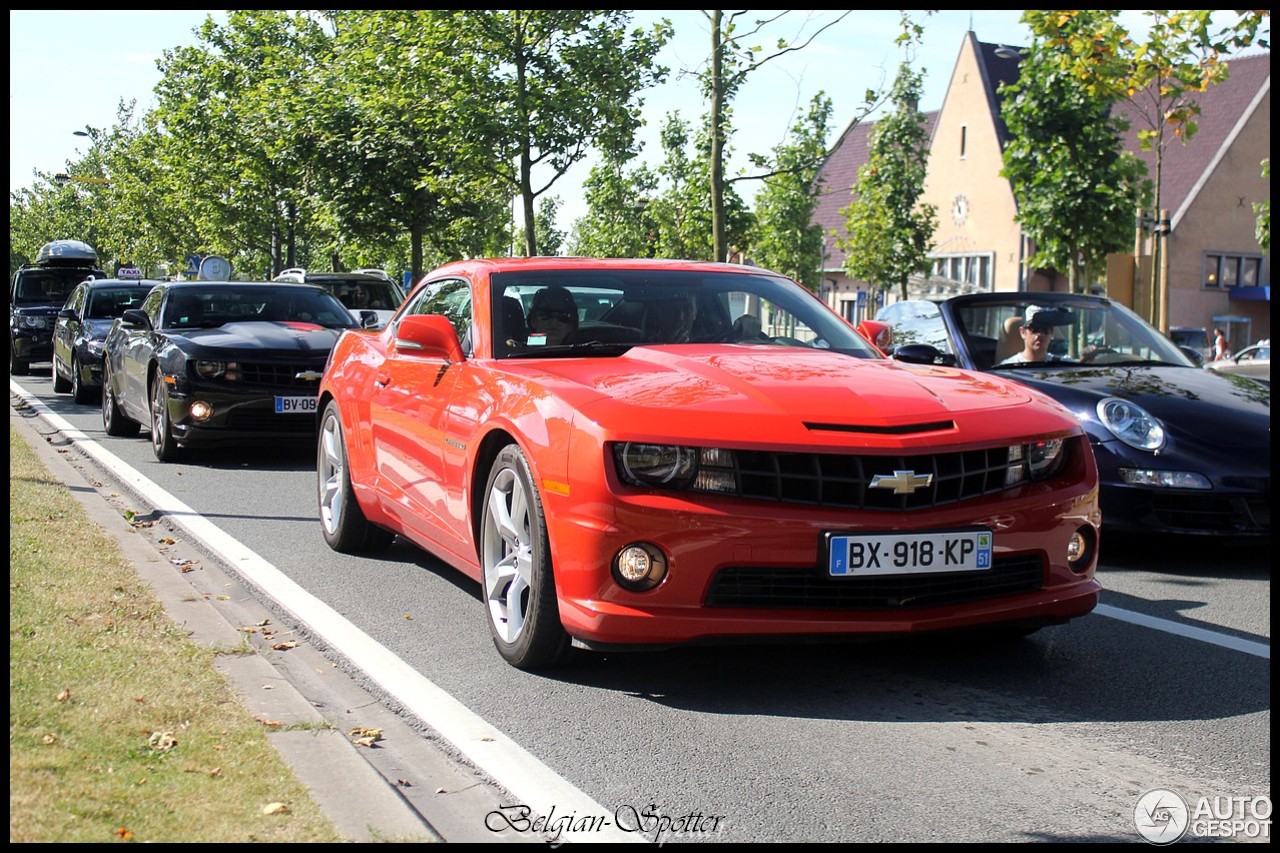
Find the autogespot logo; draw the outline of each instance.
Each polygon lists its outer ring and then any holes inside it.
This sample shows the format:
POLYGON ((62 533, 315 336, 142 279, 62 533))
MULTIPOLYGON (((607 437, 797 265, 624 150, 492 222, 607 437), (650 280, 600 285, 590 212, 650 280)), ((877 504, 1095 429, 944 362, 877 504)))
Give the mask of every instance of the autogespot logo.
POLYGON ((1171 791, 1163 789, 1154 789, 1140 797, 1135 807, 1134 816, 1136 827, 1145 840, 1155 845, 1165 845, 1177 842, 1186 834, 1189 824, 1189 810, 1181 796, 1171 791))

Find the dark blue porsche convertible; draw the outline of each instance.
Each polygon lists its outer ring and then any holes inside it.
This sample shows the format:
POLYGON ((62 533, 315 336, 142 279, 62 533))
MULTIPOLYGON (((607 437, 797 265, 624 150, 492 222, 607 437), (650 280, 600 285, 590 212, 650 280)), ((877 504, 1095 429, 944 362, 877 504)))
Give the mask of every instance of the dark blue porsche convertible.
POLYGON ((936 304, 935 329, 894 336, 893 357, 903 361, 997 372, 1031 386, 1068 407, 1083 424, 1090 437, 1099 469, 1104 527, 1120 530, 1242 537, 1270 536, 1270 382, 1200 369, 1180 348, 1125 306, 1102 296, 1020 292, 958 296, 936 304))

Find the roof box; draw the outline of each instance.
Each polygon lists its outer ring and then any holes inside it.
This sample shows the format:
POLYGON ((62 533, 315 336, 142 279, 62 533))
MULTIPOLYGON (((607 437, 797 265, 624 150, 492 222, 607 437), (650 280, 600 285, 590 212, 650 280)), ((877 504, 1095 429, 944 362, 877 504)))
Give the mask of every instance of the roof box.
POLYGON ((55 240, 41 246, 36 256, 35 263, 39 266, 97 266, 98 258, 96 251, 86 243, 75 240, 55 240))

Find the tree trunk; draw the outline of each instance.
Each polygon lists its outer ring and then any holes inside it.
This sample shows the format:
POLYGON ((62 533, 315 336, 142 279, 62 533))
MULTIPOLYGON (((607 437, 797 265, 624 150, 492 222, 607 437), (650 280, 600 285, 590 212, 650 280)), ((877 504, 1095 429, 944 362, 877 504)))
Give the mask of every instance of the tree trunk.
POLYGON ((713 261, 723 261, 727 259, 726 228, 724 205, 724 174, 723 153, 724 105, 726 84, 723 79, 724 47, 722 36, 723 10, 713 10, 711 33, 712 38, 710 104, 710 181, 713 261))

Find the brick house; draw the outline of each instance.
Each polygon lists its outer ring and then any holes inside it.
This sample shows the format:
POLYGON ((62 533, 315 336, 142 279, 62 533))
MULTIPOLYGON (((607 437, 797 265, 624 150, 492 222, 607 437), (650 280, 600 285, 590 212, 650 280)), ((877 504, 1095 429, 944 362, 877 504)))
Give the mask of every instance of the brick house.
MULTIPOLYGON (((1169 326, 1224 327, 1236 347, 1270 335, 1269 296, 1270 256, 1256 245, 1254 203, 1269 200, 1269 181, 1261 177, 1261 160, 1269 155, 1270 101, 1269 53, 1232 59, 1230 78, 1197 97, 1202 111, 1197 135, 1185 146, 1178 142, 1166 147, 1162 186, 1163 207, 1168 211, 1168 320, 1169 326)), ((929 165, 922 200, 938 209, 938 226, 934 237, 932 274, 911 283, 912 298, 938 299, 968 291, 1066 290, 1066 277, 1051 270, 1030 269, 1025 262, 1029 247, 1015 219, 1016 204, 1008 181, 999 176, 1008 133, 1000 117, 999 85, 1017 77, 1017 51, 980 41, 970 31, 962 43, 942 107, 926 114, 931 141, 929 165)), ((874 122, 846 127, 818 174, 822 188, 813 217, 826 234, 826 258, 820 296, 851 321, 873 316, 885 299, 897 299, 846 275, 836 235, 844 235, 844 215, 858 168, 868 159, 868 138, 874 122)), ((1108 265, 1108 293, 1144 311, 1142 283, 1149 274, 1150 230, 1135 230, 1135 246, 1141 254, 1113 256, 1108 265)), ((1154 154, 1138 150, 1137 133, 1143 125, 1133 120, 1125 144, 1147 162, 1149 174, 1154 174, 1154 154)))

